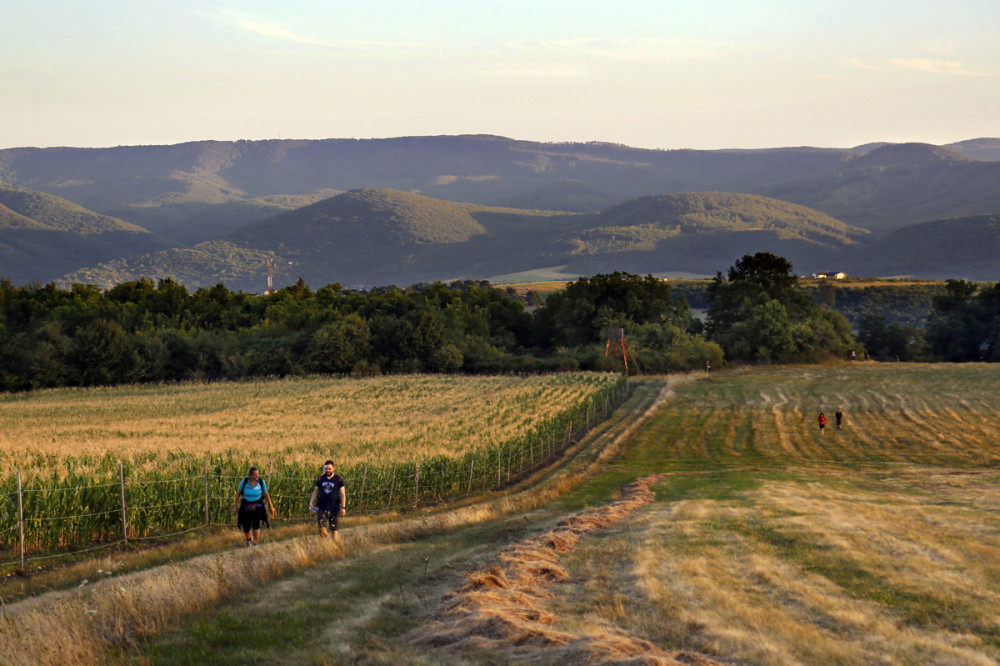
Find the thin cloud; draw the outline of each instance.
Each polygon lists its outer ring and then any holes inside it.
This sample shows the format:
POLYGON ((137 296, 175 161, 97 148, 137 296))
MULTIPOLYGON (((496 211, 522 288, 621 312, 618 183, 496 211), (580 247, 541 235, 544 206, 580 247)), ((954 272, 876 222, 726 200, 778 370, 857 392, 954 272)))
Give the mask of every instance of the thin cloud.
POLYGON ((850 59, 848 62, 850 66, 859 69, 878 71, 885 71, 891 69, 901 69, 936 74, 971 76, 986 76, 986 75, 966 69, 961 61, 924 58, 914 58, 910 59, 900 58, 894 58, 879 64, 867 63, 857 59, 850 59))
POLYGON ((862 62, 857 59, 849 59, 849 65, 853 67, 858 69, 873 70, 880 70, 884 68, 862 62))
POLYGON ((266 36, 282 39, 304 44, 321 45, 325 45, 319 40, 312 36, 302 36, 289 29, 283 27, 275 23, 266 23, 247 19, 238 21, 238 25, 243 28, 252 32, 266 36))
POLYGON ((352 49, 386 48, 405 49, 439 49, 438 45, 430 43, 414 42, 395 42, 360 40, 341 40, 335 41, 323 40, 311 35, 301 35, 292 30, 273 22, 267 22, 250 19, 240 19, 235 22, 239 27, 254 33, 273 38, 303 44, 329 48, 352 49))
POLYGON ((589 72, 579 66, 554 64, 550 65, 531 63, 513 63, 506 66, 491 67, 481 71, 483 75, 497 78, 531 80, 556 79, 560 80, 585 78, 589 72))
POLYGON ((972 76, 976 76, 979 74, 965 69, 960 61, 952 60, 939 60, 923 58, 911 59, 905 59, 897 58, 890 61, 895 67, 938 74, 950 74, 972 76))
POLYGON ((529 50, 543 50, 553 53, 567 55, 577 58, 583 57, 597 59, 624 61, 645 64, 672 60, 711 57, 717 53, 724 44, 688 39, 658 39, 654 38, 613 40, 597 38, 578 38, 540 42, 534 47, 525 47, 529 50))

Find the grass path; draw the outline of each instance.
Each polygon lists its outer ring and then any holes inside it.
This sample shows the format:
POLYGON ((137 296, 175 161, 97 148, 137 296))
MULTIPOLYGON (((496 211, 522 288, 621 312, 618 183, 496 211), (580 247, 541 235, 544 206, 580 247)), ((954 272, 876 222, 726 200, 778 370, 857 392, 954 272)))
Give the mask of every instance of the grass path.
POLYGON ((159 663, 448 663, 551 663, 535 636, 511 647, 474 638, 450 644, 412 641, 413 632, 446 619, 449 599, 515 549, 551 531, 559 522, 619 500, 622 488, 638 478, 665 474, 652 488, 656 499, 582 538, 549 563, 563 572, 532 605, 550 633, 571 642, 613 636, 656 647, 662 663, 679 650, 709 662, 757 664, 996 664, 1000 660, 1000 374, 991 366, 857 364, 827 367, 785 367, 671 382, 669 398, 658 410, 647 411, 662 381, 646 379, 637 409, 649 417, 631 426, 622 449, 601 461, 600 449, 621 437, 598 433, 597 444, 564 464, 587 480, 552 501, 421 539, 348 550, 347 556, 261 588, 213 612, 193 615, 155 641, 119 655, 116 661, 159 663), (846 414, 845 430, 819 433, 814 417, 823 409, 830 420, 839 406, 846 414))

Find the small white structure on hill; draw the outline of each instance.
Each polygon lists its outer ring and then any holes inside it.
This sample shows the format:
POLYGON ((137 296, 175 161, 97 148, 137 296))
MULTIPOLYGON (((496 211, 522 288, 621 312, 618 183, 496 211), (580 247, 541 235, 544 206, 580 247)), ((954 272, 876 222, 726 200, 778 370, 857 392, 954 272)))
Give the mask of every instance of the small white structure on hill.
POLYGON ((824 271, 822 272, 816 272, 811 275, 812 278, 821 279, 832 279, 841 280, 846 279, 847 276, 846 273, 837 271, 824 271))

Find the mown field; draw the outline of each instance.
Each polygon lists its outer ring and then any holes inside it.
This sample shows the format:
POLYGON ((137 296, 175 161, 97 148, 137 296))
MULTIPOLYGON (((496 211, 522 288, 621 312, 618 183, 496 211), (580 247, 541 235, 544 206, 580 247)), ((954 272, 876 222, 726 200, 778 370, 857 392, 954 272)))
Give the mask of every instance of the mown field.
POLYGON ((825 368, 794 367, 718 377, 677 387, 669 407, 632 439, 625 457, 631 476, 660 471, 673 474, 656 487, 657 501, 634 520, 587 542, 570 556, 568 571, 579 581, 557 605, 560 615, 577 618, 583 630, 611 627, 662 644, 677 645, 743 664, 993 664, 1000 659, 1000 374, 994 366, 859 364, 825 368), (840 406, 846 415, 843 431, 830 424, 821 436, 815 420, 821 409, 829 416, 840 406))
MULTIPOLYGON (((1000 655, 1000 373, 988 365, 912 365, 861 363, 828 367, 789 367, 670 381, 670 393, 626 439, 623 452, 605 465, 603 473, 538 513, 428 539, 423 543, 359 552, 325 569, 276 584, 251 599, 191 620, 141 651, 156 664, 207 658, 228 664, 253 657, 284 663, 502 663, 621 660, 645 656, 653 663, 833 664, 996 664, 1000 655), (518 562, 532 584, 513 595, 497 596, 487 612, 440 627, 455 614, 455 603, 492 580, 498 595, 514 584, 511 570, 501 576, 508 549, 572 515, 615 499, 626 482, 652 474, 664 474, 653 486, 655 500, 538 562, 518 562), (257 615, 264 620, 257 646, 242 646, 238 627, 257 615), (840 406, 847 417, 842 431, 831 424, 821 436, 815 420, 820 409, 831 415, 840 406), (358 616, 345 623, 339 607, 357 608, 358 616), (414 639, 433 625, 432 640, 414 639), (684 651, 678 662, 661 655, 684 651)), ((631 404, 661 387, 663 380, 647 378, 631 404)))

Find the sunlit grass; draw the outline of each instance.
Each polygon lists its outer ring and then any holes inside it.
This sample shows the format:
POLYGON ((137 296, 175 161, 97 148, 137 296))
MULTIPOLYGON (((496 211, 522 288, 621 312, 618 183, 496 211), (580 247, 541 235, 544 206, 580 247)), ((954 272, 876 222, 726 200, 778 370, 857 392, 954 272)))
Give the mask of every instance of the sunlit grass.
POLYGON ((440 455, 457 456, 525 433, 532 427, 615 380, 613 375, 579 373, 522 377, 504 376, 399 376, 368 378, 340 378, 320 377, 258 380, 234 383, 209 383, 81 389, 59 389, 0 396, 0 463, 8 472, 15 465, 27 470, 37 466, 42 474, 63 473, 72 461, 75 471, 84 471, 105 456, 139 460, 154 468, 177 454, 214 455, 225 454, 262 462, 279 457, 286 463, 305 461, 315 465, 332 456, 342 467, 365 462, 407 462, 440 455))
POLYGON ((552 610, 580 635, 620 630, 665 647, 683 648, 746 664, 845 664, 890 663, 992 664, 1000 660, 1000 448, 1000 375, 992 365, 854 365, 840 367, 792 367, 723 375, 674 387, 674 400, 632 438, 621 463, 636 475, 672 469, 675 473, 657 487, 658 501, 631 521, 586 542, 566 559, 576 586, 563 586, 552 610), (815 421, 819 410, 831 417, 839 406, 847 415, 843 431, 830 424, 821 436, 815 421))

